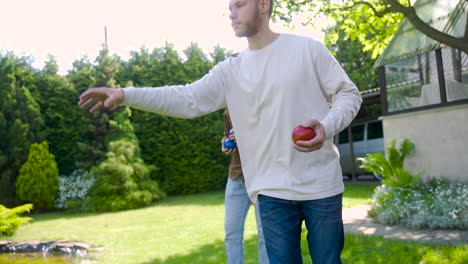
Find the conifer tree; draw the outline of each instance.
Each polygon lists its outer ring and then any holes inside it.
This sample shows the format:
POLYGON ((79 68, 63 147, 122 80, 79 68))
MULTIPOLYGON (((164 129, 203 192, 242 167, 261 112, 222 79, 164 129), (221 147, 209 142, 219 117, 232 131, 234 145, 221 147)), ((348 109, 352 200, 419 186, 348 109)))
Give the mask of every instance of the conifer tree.
POLYGON ((233 54, 233 52, 232 51, 222 47, 218 44, 214 47, 212 54, 211 52, 210 55, 213 61, 213 65, 215 65, 219 62, 223 61, 227 58, 233 54))
MULTIPOLYGON (((80 158, 79 156, 77 163, 78 167, 87 171, 101 162, 105 158, 106 148, 104 139, 112 130, 108 122, 113 119, 113 112, 118 111, 117 107, 116 109, 103 109, 97 112, 88 114, 87 125, 84 129, 84 133, 87 137, 85 142, 79 142, 78 146, 83 154, 80 158)), ((96 60, 96 65, 90 73, 93 74, 96 87, 116 87, 115 79, 114 78, 119 68, 119 58, 115 56, 110 56, 107 44, 104 44, 96 60)))
POLYGON ((17 188, 16 192, 18 197, 22 201, 31 203, 38 209, 46 209, 53 208, 55 199, 56 198, 59 186, 58 179, 59 174, 54 155, 49 152, 49 146, 46 140, 41 143, 35 143, 31 144, 27 161, 21 168, 16 184, 17 188))
MULTIPOLYGON (((128 107, 121 106, 110 109, 102 109, 91 116, 91 122, 90 126, 94 127, 95 150, 106 155, 92 160, 89 164, 93 161, 99 161, 91 167, 91 172, 97 180, 85 202, 85 208, 89 211, 114 211, 137 208, 143 206, 148 205, 154 201, 162 198, 164 194, 159 188, 157 182, 151 180, 151 174, 156 171, 154 167, 146 165, 140 157, 141 153, 139 143, 130 120, 131 111, 128 107)), ((119 57, 109 55, 109 48, 105 44, 96 61, 96 85, 108 87, 117 88, 115 78, 119 70, 119 57)))
POLYGON ((82 141, 79 126, 80 120, 84 114, 80 107, 75 103, 78 95, 72 84, 63 76, 57 74, 59 69, 55 56, 49 55, 44 67, 42 70, 36 72, 35 84, 36 90, 35 98, 39 103, 45 122, 46 139, 49 143, 51 152, 56 158, 60 174, 67 175, 76 169, 75 159, 79 151, 76 142, 82 141))
POLYGON ((201 48, 197 44, 192 42, 189 47, 184 50, 184 53, 187 59, 184 63, 184 69, 189 83, 197 80, 208 72, 211 67, 211 64, 207 57, 201 48))
POLYGON ((32 73, 31 61, 26 57, 17 57, 12 52, 0 53, 0 149, 0 198, 11 199, 15 196, 15 184, 19 169, 26 160, 28 153, 28 148, 31 143, 41 141, 44 137, 43 129, 44 121, 39 106, 32 96, 29 89, 31 85, 32 73))

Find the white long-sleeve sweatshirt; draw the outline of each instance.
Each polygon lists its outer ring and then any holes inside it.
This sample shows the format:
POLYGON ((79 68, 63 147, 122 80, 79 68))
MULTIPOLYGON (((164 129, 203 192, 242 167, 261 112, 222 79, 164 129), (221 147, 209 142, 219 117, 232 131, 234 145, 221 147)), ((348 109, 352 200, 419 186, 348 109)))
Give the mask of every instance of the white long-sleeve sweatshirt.
POLYGON ((333 137, 349 125, 359 110, 362 100, 358 90, 338 63, 323 44, 307 37, 285 34, 281 34, 276 40, 260 50, 245 49, 236 57, 229 58, 217 64, 207 75, 192 84, 154 88, 136 88, 132 87, 123 89, 125 96, 124 103, 132 107, 165 115, 184 118, 191 118, 207 114, 222 108, 228 106, 240 153, 247 191, 251 200, 255 203, 259 194, 290 200, 311 200, 325 198, 342 193, 344 189, 338 151, 333 142, 333 137), (324 127, 327 139, 321 150, 305 153, 293 149, 292 132, 295 127, 311 119, 319 120, 324 127))

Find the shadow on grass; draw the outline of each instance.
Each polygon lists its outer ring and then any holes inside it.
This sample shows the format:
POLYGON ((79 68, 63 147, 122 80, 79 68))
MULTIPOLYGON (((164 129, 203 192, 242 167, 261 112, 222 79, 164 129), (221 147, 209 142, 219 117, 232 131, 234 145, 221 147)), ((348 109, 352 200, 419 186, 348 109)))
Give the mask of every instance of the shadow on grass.
MULTIPOLYGON (((355 234, 347 234, 346 237, 345 247, 342 253, 342 261, 346 264, 390 264, 413 263, 420 263, 423 258, 433 255, 440 256, 444 255, 444 246, 409 242, 396 239, 385 239, 379 236, 371 236, 355 234)), ((223 241, 219 240, 211 244, 205 245, 187 254, 180 254, 168 257, 167 259, 156 259, 139 264, 185 264, 194 263, 213 264, 226 263, 226 255, 223 241)), ((258 263, 257 241, 256 236, 245 241, 245 263, 258 263)), ((301 245, 304 264, 312 264, 309 254, 305 231, 303 229, 301 245)), ((463 263, 465 255, 461 256, 460 262, 456 256, 452 257, 445 253, 444 257, 436 260, 430 263, 463 263)), ((450 248, 447 252, 454 252, 458 249, 450 248)), ((464 251, 466 248, 461 248, 457 251, 464 251)))
MULTIPOLYGON (((187 254, 179 254, 171 256, 163 260, 159 259, 155 259, 141 264, 186 264, 198 263, 209 264, 215 264, 226 263, 226 258, 224 242, 220 240, 218 240, 210 244, 205 245, 187 254)), ((253 237, 244 241, 245 251, 245 259, 244 263, 248 264, 249 263, 253 264, 258 262, 257 241, 256 237, 253 237)))

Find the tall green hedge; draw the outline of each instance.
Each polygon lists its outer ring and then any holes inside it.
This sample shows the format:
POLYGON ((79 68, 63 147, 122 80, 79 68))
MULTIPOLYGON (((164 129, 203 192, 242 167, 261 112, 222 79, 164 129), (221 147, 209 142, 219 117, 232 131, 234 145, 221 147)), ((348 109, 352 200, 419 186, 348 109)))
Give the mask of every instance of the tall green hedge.
POLYGON ((42 141, 45 136, 43 132, 44 120, 39 105, 31 93, 32 81, 34 78, 30 57, 17 56, 10 52, 4 52, 0 51, 0 200, 13 200, 15 193, 15 184, 18 174, 19 169, 26 160, 28 155, 28 150, 31 143, 42 141))
MULTIPOLYGON (((229 158, 220 151, 220 142, 223 132, 222 110, 205 116, 189 120, 169 117, 141 111, 134 111, 131 119, 141 146, 142 156, 146 163, 156 165, 159 169, 155 177, 165 191, 170 194, 179 194, 203 192, 224 187, 226 181, 229 158)), ((201 78, 216 63, 225 59, 231 52, 219 46, 215 47, 210 61, 196 44, 191 44, 184 52, 187 60, 183 61, 174 49, 173 45, 166 44, 165 47, 155 49, 151 52, 145 48, 131 52, 132 57, 122 65, 122 69, 119 79, 120 85, 125 86, 130 83, 137 87, 173 85, 189 83, 201 78)))
POLYGON ((166 192, 170 194, 183 194, 205 192, 211 190, 223 188, 227 178, 229 157, 222 153, 220 143, 223 131, 222 111, 218 111, 209 115, 190 120, 173 118, 140 111, 134 111, 132 121, 136 127, 136 133, 140 141, 143 159, 150 164, 157 164, 159 169, 156 178, 166 192))

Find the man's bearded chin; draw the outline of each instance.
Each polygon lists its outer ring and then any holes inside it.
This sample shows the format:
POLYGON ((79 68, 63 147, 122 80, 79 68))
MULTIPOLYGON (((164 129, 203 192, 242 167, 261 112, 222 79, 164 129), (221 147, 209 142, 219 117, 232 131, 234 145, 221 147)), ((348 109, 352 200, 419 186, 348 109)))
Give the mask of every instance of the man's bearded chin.
POLYGON ((256 35, 259 31, 260 26, 261 24, 261 20, 260 11, 258 7, 256 9, 255 16, 252 23, 246 23, 246 29, 245 31, 236 33, 236 36, 239 37, 250 37, 256 35))

